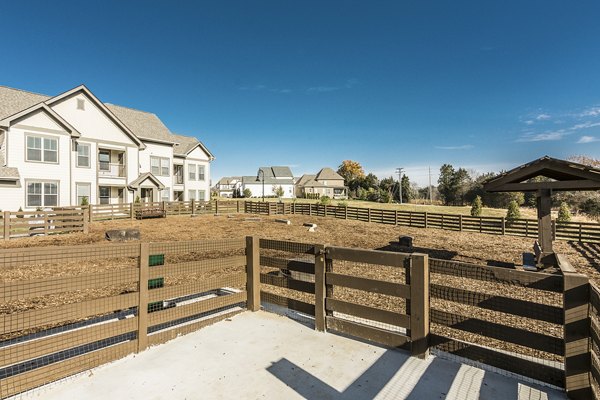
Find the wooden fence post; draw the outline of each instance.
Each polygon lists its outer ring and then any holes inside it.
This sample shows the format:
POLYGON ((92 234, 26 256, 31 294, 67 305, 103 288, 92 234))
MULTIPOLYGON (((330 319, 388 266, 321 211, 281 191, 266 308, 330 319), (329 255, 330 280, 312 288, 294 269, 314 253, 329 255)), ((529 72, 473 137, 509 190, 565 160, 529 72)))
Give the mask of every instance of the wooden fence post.
POLYGON ((344 219, 347 220, 348 218, 348 207, 347 205, 343 208, 345 208, 344 219))
POLYGON ((149 243, 141 243, 139 251, 139 292, 138 315, 138 346, 137 351, 140 352, 146 349, 148 345, 148 304, 149 298, 148 291, 149 269, 149 243))
POLYGON ((462 214, 459 214, 459 231, 461 231, 462 233, 463 227, 463 218, 462 214))
POLYGON ((191 215, 195 215, 196 212, 195 201, 193 198, 191 201, 191 215))
POLYGON ((89 232, 89 209, 87 208, 85 208, 82 210, 83 214, 83 232, 84 234, 88 234, 89 232))
POLYGON ((327 213, 328 215, 327 210, 328 207, 325 203, 324 208, 324 217, 327 217, 328 216, 327 213))
POLYGON ((370 224, 371 220, 371 208, 366 209, 368 210, 368 221, 370 224))
POLYGON ((309 214, 307 215, 311 216, 312 214, 312 204, 309 203, 309 214))
POLYGON ((4 226, 4 230, 3 237, 5 241, 10 239, 10 211, 5 211, 3 217, 4 226))
POLYGON ((317 331, 326 331, 325 312, 325 299, 326 295, 325 282, 325 273, 326 263, 325 258, 326 254, 324 245, 315 245, 315 327, 317 331))
POLYGON ((240 213, 240 201, 238 200, 236 201, 237 213, 240 213))
POLYGON ((501 234, 504 235, 506 234, 506 218, 504 217, 502 217, 501 222, 501 234))
POLYGON ((215 200, 215 214, 217 214, 218 216, 219 210, 218 212, 219 205, 218 200, 215 200))
POLYGON ((411 295, 410 304, 410 326, 411 348, 411 354, 420 358, 426 358, 429 352, 429 328, 430 322, 429 313, 430 309, 429 298, 429 268, 428 255, 413 253, 410 259, 410 291, 411 295))
POLYGON ((428 228, 428 213, 426 212, 424 212, 424 228, 428 228))
POLYGON ((134 218, 134 204, 132 201, 130 204, 129 202, 129 207, 130 219, 133 220, 134 218))
POLYGON ((398 211, 396 208, 394 215, 395 220, 393 221, 395 222, 394 225, 398 225, 398 211))
POLYGON ((251 311, 260 311, 260 305, 260 245, 259 238, 254 236, 246 236, 246 251, 247 273, 247 308, 251 311))
POLYGON ((590 292, 589 277, 579 274, 568 264, 566 269, 561 265, 564 278, 564 290, 563 294, 564 316, 564 347, 565 387, 569 399, 592 399, 592 394, 589 374, 591 370, 590 335, 590 321, 589 312, 590 292))
POLYGON ((89 204, 89 222, 92 222, 93 220, 93 205, 91 204, 89 204))

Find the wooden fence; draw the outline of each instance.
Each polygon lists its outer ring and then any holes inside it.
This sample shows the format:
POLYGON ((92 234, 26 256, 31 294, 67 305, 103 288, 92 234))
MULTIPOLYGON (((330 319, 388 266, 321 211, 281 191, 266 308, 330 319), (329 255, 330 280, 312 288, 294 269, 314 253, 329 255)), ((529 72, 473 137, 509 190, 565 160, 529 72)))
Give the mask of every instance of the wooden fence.
MULTIPOLYGON (((246 213, 271 215, 280 214, 294 214, 323 217, 327 217, 385 224, 424 228, 436 228, 448 230, 531 237, 538 237, 537 219, 522 219, 508 220, 504 217, 476 217, 464 215, 406 211, 398 210, 325 205, 305 203, 288 203, 258 202, 246 201, 243 208, 246 213), (277 207, 271 204, 283 204, 277 207)), ((589 242, 600 242, 600 224, 596 223, 573 222, 561 223, 553 221, 553 233, 556 239, 589 242)))
POLYGON ((25 274, 44 276, 25 280, 4 280, 0 287, 3 310, 0 315, 0 398, 4 398, 123 357, 128 354, 144 350, 148 346, 164 342, 222 319, 244 309, 247 300, 245 240, 231 240, 61 247, 0 250, 0 266, 4 279, 12 270, 27 267, 25 274), (54 271, 50 278, 47 271, 54 271))
POLYGON ((598 382, 598 322, 599 292, 585 276, 575 273, 563 257, 558 256, 562 274, 549 274, 431 259, 424 255, 344 248, 250 237, 212 241, 113 244, 0 250, 0 328, 0 397, 6 397, 97 366, 197 329, 245 309, 257 311, 262 303, 266 310, 284 309, 313 322, 318 330, 342 332, 347 335, 411 351, 414 356, 425 356, 430 347, 564 388, 571 398, 590 398, 590 384, 598 382))
POLYGON ((38 211, 14 212, 6 211, 2 213, 1 223, 3 228, 1 237, 5 240, 13 238, 61 233, 82 232, 87 233, 89 217, 88 210, 84 208, 66 208, 50 211, 38 211))
POLYGON ((593 392, 596 399, 600 399, 600 288, 591 283, 590 288, 590 358, 590 379, 593 392))

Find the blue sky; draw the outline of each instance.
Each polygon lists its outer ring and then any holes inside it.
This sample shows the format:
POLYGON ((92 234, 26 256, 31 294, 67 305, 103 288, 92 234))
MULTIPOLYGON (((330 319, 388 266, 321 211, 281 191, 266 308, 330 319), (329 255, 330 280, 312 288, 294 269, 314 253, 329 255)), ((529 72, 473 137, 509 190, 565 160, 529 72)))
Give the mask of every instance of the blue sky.
POLYGON ((183 1, 24 2, 2 1, 0 84, 46 94, 57 94, 84 82, 103 101, 156 112, 173 132, 198 136, 215 153, 212 180, 225 175, 251 175, 261 165, 290 165, 296 176, 326 166, 336 167, 343 159, 353 159, 382 177, 391 175, 396 167, 404 167, 411 178, 425 185, 428 165, 435 173, 443 162, 483 171, 512 167, 546 154, 563 158, 579 153, 600 158, 600 1, 389 1, 294 2, 268 1, 187 2, 183 1))

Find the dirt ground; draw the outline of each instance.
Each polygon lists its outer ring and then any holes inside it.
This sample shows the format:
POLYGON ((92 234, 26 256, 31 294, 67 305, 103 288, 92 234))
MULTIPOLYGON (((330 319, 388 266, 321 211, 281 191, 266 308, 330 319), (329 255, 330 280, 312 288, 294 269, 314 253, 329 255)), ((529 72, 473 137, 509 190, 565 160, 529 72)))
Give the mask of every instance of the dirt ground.
MULTIPOLYGON (((251 235, 265 238, 371 249, 402 250, 397 243, 400 234, 414 237, 414 251, 428 253, 433 258, 448 259, 484 265, 521 265, 523 252, 531 252, 533 239, 466 232, 458 232, 435 229, 414 228, 309 216, 284 216, 291 221, 291 225, 275 222, 281 217, 238 215, 173 216, 165 219, 121 220, 91 223, 89 235, 81 233, 17 239, 0 243, 0 248, 13 248, 57 245, 62 246, 84 244, 111 244, 103 238, 106 230, 120 228, 140 228, 142 241, 150 242, 235 238, 251 235), (318 224, 316 232, 310 232, 302 224, 308 222, 318 224)), ((0 283, 61 275, 74 275, 107 269, 129 268, 136 263, 130 259, 114 259, 110 263, 80 262, 24 266, 0 270, 0 283)), ((496 295, 502 295, 552 305, 560 304, 562 300, 558 294, 476 280, 432 274, 432 282, 453 287, 496 295)), ((562 336, 561 326, 520 318, 507 314, 432 298, 432 307, 461 315, 471 315, 491 322, 500 320, 513 327, 539 332, 558 337, 562 336)), ((31 301, 0 306, 0 314, 8 314, 35 308, 46 308, 136 290, 126 285, 99 290, 85 291, 66 297, 61 294, 47 296, 31 301)), ((566 255, 575 267, 600 283, 600 245, 574 243, 556 241, 555 250, 566 255)), ((485 337, 434 325, 431 329, 438 333, 469 340, 473 342, 548 360, 561 361, 560 357, 485 337)), ((357 293, 351 289, 335 291, 335 297, 351 302, 360 296, 363 304, 403 313, 404 302, 384 295, 357 293)), ((349 265, 342 265, 351 276, 353 269, 379 279, 404 282, 403 271, 391 268, 367 269, 349 265)), ((267 285, 266 291, 308 302, 314 302, 313 295, 267 285)), ((203 274, 196 276, 169 276, 165 281, 165 286, 177 285, 184 281, 212 278, 203 274)), ((187 261, 179 259, 167 259, 167 264, 187 261)), ((193 257, 212 258, 217 255, 201 254, 193 257)), ((232 274, 240 271, 214 271, 219 274, 232 274)), ((286 258, 291 255, 281 254, 286 258)))
MULTIPOLYGON (((235 238, 251 235, 266 238, 372 249, 398 250, 396 243, 400 235, 408 235, 414 238, 415 251, 427 253, 430 257, 476 263, 482 265, 522 265, 522 252, 531 252, 534 239, 527 238, 433 229, 414 228, 310 216, 291 215, 284 218, 291 220, 291 226, 275 222, 280 216, 260 216, 258 221, 248 219, 253 217, 244 213, 230 216, 203 215, 195 217, 185 216, 171 216, 165 219, 121 220, 91 223, 89 234, 80 233, 18 239, 0 242, 0 248, 9 248, 39 246, 111 243, 104 239, 104 232, 109 229, 124 228, 140 228, 142 241, 166 241, 235 238), (306 222, 318 224, 317 232, 308 232, 308 228, 301 225, 306 222)), ((574 267, 600 284, 600 245, 561 241, 555 241, 555 251, 566 255, 574 267)))

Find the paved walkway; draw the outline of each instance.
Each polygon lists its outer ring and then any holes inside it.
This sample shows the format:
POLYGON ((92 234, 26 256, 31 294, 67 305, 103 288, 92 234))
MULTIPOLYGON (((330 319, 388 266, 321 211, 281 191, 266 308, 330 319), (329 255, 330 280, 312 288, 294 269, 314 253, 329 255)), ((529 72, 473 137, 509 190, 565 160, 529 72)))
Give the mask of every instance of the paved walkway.
POLYGON ((288 318, 265 312, 246 312, 232 318, 170 342, 79 375, 21 395, 22 399, 84 399, 88 400, 123 399, 142 400, 165 399, 353 399, 479 399, 518 400, 567 399, 562 392, 520 381, 501 375, 433 356, 423 360, 408 357, 404 352, 390 350, 332 334, 319 333, 288 318))

